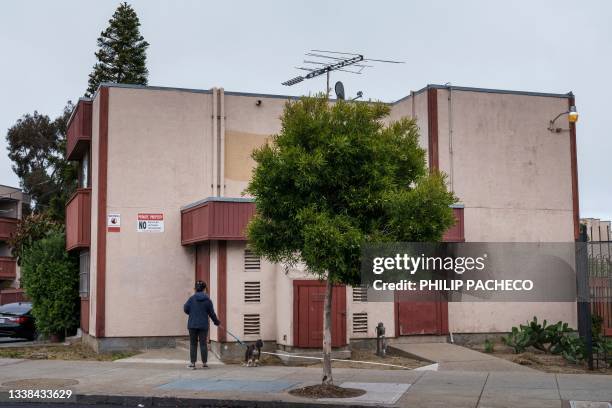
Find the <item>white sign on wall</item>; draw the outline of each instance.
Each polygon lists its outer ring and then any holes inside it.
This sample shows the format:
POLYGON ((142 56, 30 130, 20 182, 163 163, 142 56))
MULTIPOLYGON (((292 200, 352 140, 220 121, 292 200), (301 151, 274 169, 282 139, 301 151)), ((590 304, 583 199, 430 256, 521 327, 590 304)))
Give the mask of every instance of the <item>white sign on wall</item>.
POLYGON ((164 232, 164 218, 163 214, 159 213, 154 214, 148 213, 139 213, 137 223, 137 232, 153 232, 155 233, 164 232))
POLYGON ((107 217, 107 230, 110 232, 120 232, 121 217, 120 214, 116 213, 109 213, 107 217))

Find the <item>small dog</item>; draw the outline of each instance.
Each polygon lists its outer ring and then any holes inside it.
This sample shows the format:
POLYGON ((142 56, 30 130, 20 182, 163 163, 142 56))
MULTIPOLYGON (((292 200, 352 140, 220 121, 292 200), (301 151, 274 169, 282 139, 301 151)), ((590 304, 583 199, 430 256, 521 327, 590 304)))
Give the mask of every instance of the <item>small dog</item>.
POLYGON ((245 354, 245 360, 244 365, 248 367, 255 367, 259 366, 261 355, 261 348, 263 347, 263 343, 261 339, 259 339, 253 344, 248 345, 245 354))

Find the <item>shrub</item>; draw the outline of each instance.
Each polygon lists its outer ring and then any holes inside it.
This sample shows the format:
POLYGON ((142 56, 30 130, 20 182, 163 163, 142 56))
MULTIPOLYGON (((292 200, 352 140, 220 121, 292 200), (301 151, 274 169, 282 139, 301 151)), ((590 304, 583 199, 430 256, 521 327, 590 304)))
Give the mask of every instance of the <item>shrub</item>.
POLYGON ((502 342, 513 349, 514 353, 517 354, 524 352, 526 348, 532 345, 532 339, 530 333, 523 329, 524 326, 521 325, 521 329, 512 326, 511 333, 507 336, 502 337, 502 342))
POLYGON ((494 343, 492 340, 488 339, 486 339, 484 343, 484 352, 487 353, 493 353, 494 351, 494 343))
POLYGON ((568 361, 572 363, 576 364, 582 361, 586 358, 586 348, 583 339, 577 336, 566 335, 562 337, 559 345, 560 354, 568 361))
POLYGON ((78 262, 75 256, 65 251, 65 238, 63 232, 53 231, 44 238, 34 242, 23 250, 22 256, 21 281, 26 293, 33 303, 33 308, 32 312, 36 320, 37 330, 44 335, 56 334, 62 334, 78 325, 78 262))
POLYGON ((502 338, 503 342, 514 349, 515 354, 523 352, 529 347, 533 347, 547 354, 551 352, 556 353, 561 353, 562 349, 560 342, 565 335, 573 331, 567 324, 560 321, 553 325, 548 325, 545 319, 542 324, 538 323, 537 317, 534 317, 533 320, 525 325, 520 325, 519 328, 513 326, 511 334, 502 338))

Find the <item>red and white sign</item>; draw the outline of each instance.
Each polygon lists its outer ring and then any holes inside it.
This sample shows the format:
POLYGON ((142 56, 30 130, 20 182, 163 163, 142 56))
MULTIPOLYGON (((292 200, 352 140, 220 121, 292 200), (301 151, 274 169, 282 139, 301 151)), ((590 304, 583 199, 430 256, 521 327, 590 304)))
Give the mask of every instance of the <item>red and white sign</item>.
POLYGON ((108 214, 107 219, 107 228, 108 232, 120 232, 121 217, 120 214, 116 213, 111 213, 113 214, 108 214))
POLYGON ((139 213, 137 223, 137 232, 164 232, 164 217, 162 213, 154 213, 156 214, 148 213, 139 213))

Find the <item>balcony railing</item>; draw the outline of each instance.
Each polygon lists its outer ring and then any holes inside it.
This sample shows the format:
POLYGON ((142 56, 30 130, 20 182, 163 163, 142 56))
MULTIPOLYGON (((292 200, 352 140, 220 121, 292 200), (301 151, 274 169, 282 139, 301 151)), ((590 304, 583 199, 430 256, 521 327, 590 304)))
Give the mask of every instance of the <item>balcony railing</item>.
POLYGON ((16 278, 16 259, 12 257, 0 256, 0 279, 7 279, 11 280, 16 278))
POLYGON ((16 232, 18 220, 15 218, 8 218, 0 217, 0 241, 5 241, 9 239, 11 235, 16 232))
POLYGON ((80 99, 72 115, 68 124, 67 135, 67 156, 68 160, 79 160, 88 148, 91 141, 92 129, 92 100, 80 99))
POLYGON ((78 249, 89 248, 90 244, 91 226, 91 189, 88 188, 84 189, 78 189, 66 205, 66 248, 68 251, 78 249))

